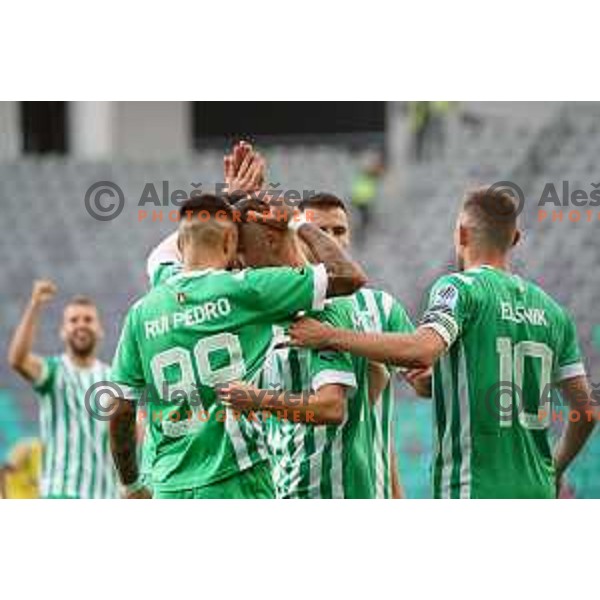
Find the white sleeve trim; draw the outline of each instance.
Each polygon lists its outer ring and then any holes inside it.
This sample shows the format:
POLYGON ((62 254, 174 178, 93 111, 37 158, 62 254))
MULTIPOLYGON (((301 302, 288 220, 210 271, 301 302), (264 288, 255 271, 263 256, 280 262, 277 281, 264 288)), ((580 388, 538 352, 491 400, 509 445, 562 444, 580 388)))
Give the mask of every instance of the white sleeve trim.
POLYGON ((585 368, 582 362, 578 362, 567 365, 557 368, 555 380, 559 382, 575 377, 585 375, 585 368))
POLYGON ((325 265, 321 263, 313 267, 313 297, 312 310, 322 310, 325 305, 326 296, 328 284, 328 277, 325 265))
POLYGON ((163 264, 176 263, 180 262, 180 258, 177 251, 173 246, 172 239, 177 236, 177 231, 173 234, 172 234, 151 251, 147 261, 146 269, 148 277, 152 280, 158 267, 163 264))
POLYGON ((311 388, 316 391, 325 385, 335 384, 339 384, 356 389, 357 385, 356 378, 354 373, 332 369, 330 370, 325 370, 320 372, 313 378, 311 388))
POLYGON ((120 389, 122 393, 122 399, 134 401, 139 400, 143 392, 143 389, 137 388, 132 387, 120 384, 116 384, 120 389))
POLYGON ((429 322, 431 323, 420 324, 418 328, 428 328, 432 329, 442 337, 448 348, 455 342, 456 337, 453 338, 450 333, 445 327, 440 324, 436 322, 429 322))

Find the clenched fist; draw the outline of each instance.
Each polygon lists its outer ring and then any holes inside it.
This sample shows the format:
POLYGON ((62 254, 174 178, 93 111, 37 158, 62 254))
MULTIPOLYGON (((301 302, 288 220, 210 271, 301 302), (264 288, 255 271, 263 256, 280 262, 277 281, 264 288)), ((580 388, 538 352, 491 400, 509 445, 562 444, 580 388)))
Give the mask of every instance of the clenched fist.
POLYGON ((44 304, 50 301, 55 295, 57 290, 56 285, 52 281, 43 279, 45 280, 35 280, 32 293, 32 302, 35 304, 44 304))

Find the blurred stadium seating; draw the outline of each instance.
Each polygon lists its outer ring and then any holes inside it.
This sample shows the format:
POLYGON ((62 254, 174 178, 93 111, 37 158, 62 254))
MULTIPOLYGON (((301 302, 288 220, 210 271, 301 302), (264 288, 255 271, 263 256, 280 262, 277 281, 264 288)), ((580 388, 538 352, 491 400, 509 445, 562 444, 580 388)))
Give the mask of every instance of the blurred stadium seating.
MULTIPOLYGON (((376 208, 376 226, 360 256, 375 284, 392 291, 417 318, 422 296, 434 279, 452 263, 452 232, 459 198, 469 184, 511 180, 523 188, 527 199, 523 214, 526 229, 525 240, 516 257, 517 270, 537 282, 572 310, 577 320, 592 381, 600 381, 598 354, 591 341, 600 303, 600 287, 595 283, 600 260, 599 223, 538 221, 537 201, 546 182, 571 181, 571 186, 589 190, 597 175, 600 146, 600 110, 592 104, 557 104, 557 108, 542 118, 499 116, 480 117, 476 125, 461 123, 449 138, 444 154, 429 162, 389 166, 388 179, 376 208)), ((57 282, 62 300, 75 293, 87 293, 99 301, 106 329, 103 357, 110 358, 126 307, 145 289, 144 260, 150 248, 174 227, 165 214, 162 222, 138 221, 138 202, 145 184, 152 181, 160 193, 163 179, 169 181, 170 190, 192 191, 191 183, 201 181, 205 191, 221 179, 222 154, 207 150, 184 160, 166 161, 88 163, 62 158, 29 159, 0 164, 0 203, 4 209, 0 242, 4 264, 0 272, 3 300, 0 306, 0 338, 6 341, 18 319, 35 277, 50 277, 57 282), (99 181, 117 182, 125 194, 126 206, 119 218, 106 223, 94 220, 84 209, 83 198, 90 185, 99 181)), ((339 146, 280 146, 267 147, 271 182, 296 190, 325 190, 347 195, 353 175, 363 160, 362 154, 339 146)), ((430 408, 426 401, 409 400, 402 385, 398 393, 399 403, 397 434, 402 476, 410 496, 428 496, 427 472, 430 448, 430 408)), ((31 432, 35 409, 30 390, 20 383, 0 360, 0 386, 15 402, 1 400, 3 429, 0 439, 0 460, 13 440, 31 432)), ((600 456, 600 436, 596 435, 571 474, 578 495, 600 497, 600 476, 594 468, 600 456)), ((56 326, 60 308, 59 301, 50 308, 40 336, 39 351, 57 352, 56 326)))

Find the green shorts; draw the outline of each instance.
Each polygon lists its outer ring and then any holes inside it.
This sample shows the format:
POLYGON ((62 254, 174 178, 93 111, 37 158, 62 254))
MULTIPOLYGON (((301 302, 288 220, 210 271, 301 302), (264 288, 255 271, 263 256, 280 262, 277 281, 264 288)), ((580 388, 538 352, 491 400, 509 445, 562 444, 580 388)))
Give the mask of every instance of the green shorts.
POLYGON ((226 479, 206 486, 174 491, 163 491, 155 489, 153 495, 154 499, 270 499, 275 498, 274 487, 271 476, 270 467, 266 461, 226 479))

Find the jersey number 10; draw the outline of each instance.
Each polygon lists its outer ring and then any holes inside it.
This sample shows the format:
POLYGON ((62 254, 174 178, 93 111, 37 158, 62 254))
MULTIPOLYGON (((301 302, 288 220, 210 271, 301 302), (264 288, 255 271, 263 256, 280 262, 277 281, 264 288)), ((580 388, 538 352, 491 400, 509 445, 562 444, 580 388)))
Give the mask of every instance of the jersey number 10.
POLYGON ((499 357, 499 381, 497 395, 501 427, 511 427, 513 423, 513 406, 517 400, 518 420, 523 428, 530 430, 544 430, 550 425, 550 410, 544 410, 544 406, 550 399, 542 397, 550 390, 553 358, 553 352, 546 344, 530 341, 520 341, 513 346, 512 340, 507 337, 499 337, 496 341, 496 346, 499 357), (540 361, 539 385, 537 390, 523 389, 526 358, 540 361), (535 392, 538 405, 538 412, 534 414, 525 412, 526 398, 530 397, 535 392))

